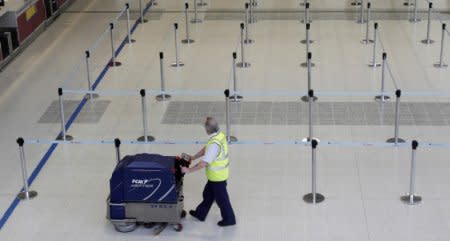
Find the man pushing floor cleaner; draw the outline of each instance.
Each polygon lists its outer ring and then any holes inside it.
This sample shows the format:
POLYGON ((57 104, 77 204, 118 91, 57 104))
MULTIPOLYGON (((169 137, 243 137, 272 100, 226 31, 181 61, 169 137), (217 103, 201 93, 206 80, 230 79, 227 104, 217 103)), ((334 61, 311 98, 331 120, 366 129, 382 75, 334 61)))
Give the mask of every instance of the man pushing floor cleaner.
POLYGON ((229 168, 228 145, 226 135, 219 130, 219 126, 216 120, 211 117, 207 117, 205 124, 206 133, 210 136, 207 145, 204 147, 193 156, 189 156, 192 161, 203 157, 199 162, 190 168, 188 167, 182 167, 182 172, 187 174, 206 168, 206 176, 208 180, 203 191, 203 201, 199 204, 195 210, 190 210, 189 214, 201 221, 204 221, 214 201, 216 202, 220 209, 222 220, 218 222, 218 225, 222 227, 234 225, 236 224, 235 216, 230 202, 228 193, 226 188, 229 175, 229 168))

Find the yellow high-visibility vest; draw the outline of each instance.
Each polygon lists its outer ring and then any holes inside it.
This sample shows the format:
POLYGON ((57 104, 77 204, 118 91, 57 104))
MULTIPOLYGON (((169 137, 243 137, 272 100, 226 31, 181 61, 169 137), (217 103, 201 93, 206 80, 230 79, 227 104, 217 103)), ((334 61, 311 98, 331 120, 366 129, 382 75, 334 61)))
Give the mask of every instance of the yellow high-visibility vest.
POLYGON ((208 164, 206 168, 206 175, 209 181, 218 182, 227 180, 229 176, 229 172, 228 145, 226 135, 222 132, 220 132, 214 136, 210 138, 206 146, 206 152, 210 145, 215 144, 219 145, 219 152, 215 160, 208 164))

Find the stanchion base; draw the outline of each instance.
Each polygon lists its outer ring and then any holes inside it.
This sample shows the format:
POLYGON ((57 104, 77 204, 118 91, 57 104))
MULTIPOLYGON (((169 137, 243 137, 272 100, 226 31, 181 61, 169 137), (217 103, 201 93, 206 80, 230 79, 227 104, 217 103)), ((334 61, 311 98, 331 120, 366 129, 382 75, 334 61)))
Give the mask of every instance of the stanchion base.
MULTIPOLYGON (((309 102, 309 96, 305 96, 301 97, 301 100, 304 102, 309 102)), ((313 102, 317 100, 319 98, 315 96, 314 95, 312 100, 313 102)))
MULTIPOLYGON (((385 141, 388 143, 395 143, 395 138, 390 138, 385 141)), ((406 141, 405 140, 401 138, 397 138, 397 143, 405 143, 406 141)))
POLYGON ((99 98, 99 95, 94 93, 95 94, 87 94, 83 97, 86 99, 95 99, 99 98))
MULTIPOLYGON (((302 40, 301 39, 300 43, 305 44, 307 43, 306 39, 302 40)), ((314 40, 309 40, 310 45, 311 44, 314 43, 314 40)))
POLYGON ((246 44, 250 44, 254 43, 254 40, 250 39, 245 39, 244 42, 246 44))
POLYGON ((192 19, 190 22, 194 24, 198 23, 202 23, 202 20, 200 19, 192 19))
POLYGON ((372 63, 368 64, 368 66, 374 68, 381 67, 381 65, 382 64, 378 63, 373 64, 375 63, 372 63))
POLYGON ((414 4, 409 2, 404 2, 403 5, 406 6, 414 6, 414 4))
POLYGON ((250 63, 246 62, 240 62, 236 64, 237 67, 242 68, 248 68, 252 65, 250 63))
POLYGON ((444 63, 440 64, 441 63, 437 63, 433 65, 434 67, 439 68, 447 68, 448 66, 448 65, 444 63))
POLYGON ((190 44, 196 42, 192 39, 183 39, 181 42, 184 44, 190 44))
POLYGON ((421 19, 417 18, 413 18, 409 20, 409 22, 416 23, 421 21, 421 19))
MULTIPOLYGON (((314 195, 311 193, 309 193, 303 196, 303 200, 307 203, 312 203, 314 202, 313 198, 314 200, 314 195)), ((315 203, 320 203, 324 201, 325 199, 324 195, 320 194, 321 193, 316 193, 315 196, 315 203)))
POLYGON ((353 6, 360 6, 361 4, 361 2, 355 2, 357 1, 353 2, 350 4, 353 6))
POLYGON ((377 101, 382 102, 386 101, 390 99, 390 97, 386 95, 378 95, 377 97, 376 95, 374 99, 377 101))
MULTIPOLYGON (((307 68, 307 63, 305 62, 303 63, 301 63, 300 66, 306 68, 307 68)), ((313 63, 311 63, 311 67, 315 67, 315 64, 313 63)))
MULTIPOLYGON (((26 192, 22 191, 23 192, 20 192, 17 196, 18 199, 22 200, 26 200, 27 198, 26 192)), ((32 199, 38 195, 39 194, 35 191, 29 191, 28 194, 28 199, 32 199)))
MULTIPOLYGON (((148 137, 147 135, 147 142, 151 142, 155 141, 155 138, 154 137, 149 135, 148 137)), ((141 142, 145 142, 145 136, 140 136, 142 137, 137 138, 137 141, 141 142)))
POLYGON ((122 65, 122 63, 117 61, 113 62, 111 60, 108 64, 109 67, 118 67, 122 65))
POLYGON ((159 94, 161 95, 157 95, 156 98, 157 101, 163 101, 170 100, 171 96, 172 95, 166 94, 159 94))
POLYGON ((244 97, 237 94, 233 94, 235 95, 229 96, 230 101, 233 102, 240 102, 243 98, 244 97))
MULTIPOLYGON (((308 137, 306 137, 302 139, 303 144, 304 143, 308 143, 311 142, 310 138, 308 137)), ((311 139, 316 140, 319 144, 320 142, 321 141, 317 138, 314 137, 311 139)))
POLYGON ((229 136, 228 138, 229 142, 237 142, 238 141, 237 137, 233 136, 229 136))
POLYGON ((180 60, 178 63, 178 66, 176 62, 171 64, 170 66, 173 67, 183 67, 184 66, 184 62, 183 64, 180 60))
POLYGON ((205 2, 200 2, 196 4, 198 5, 197 6, 201 7, 209 5, 205 2))
POLYGON ((373 40, 369 39, 365 39, 361 40, 361 43, 364 44, 369 44, 375 42, 373 40))
POLYGON ((410 205, 416 205, 421 203, 422 199, 422 197, 417 195, 412 195, 406 194, 408 195, 401 196, 400 199, 403 203, 410 205))
MULTIPOLYGON (((74 138, 71 136, 66 134, 65 137, 66 141, 72 141, 74 138)), ((64 140, 63 135, 59 135, 56 139, 56 140, 61 141, 63 141, 64 140)))
POLYGON ((429 39, 425 39, 421 41, 421 43, 426 44, 432 44, 436 41, 429 39))

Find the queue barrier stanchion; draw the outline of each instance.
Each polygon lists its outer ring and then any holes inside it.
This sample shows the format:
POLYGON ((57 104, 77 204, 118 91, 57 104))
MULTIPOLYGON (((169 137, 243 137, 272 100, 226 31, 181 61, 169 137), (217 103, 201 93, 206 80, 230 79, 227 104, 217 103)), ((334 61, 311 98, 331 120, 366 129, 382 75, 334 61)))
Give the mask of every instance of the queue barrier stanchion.
POLYGON ((129 11, 130 6, 129 3, 126 3, 126 8, 127 24, 127 36, 128 44, 130 44, 136 42, 133 38, 132 40, 131 34, 130 17, 130 9, 129 11))
POLYGON ((141 102, 142 117, 143 123, 143 136, 137 138, 137 141, 144 142, 151 142, 155 140, 154 136, 148 135, 148 115, 147 108, 146 93, 145 89, 142 89, 140 90, 141 102))
POLYGON ((412 19, 411 17, 409 21, 415 23, 421 21, 421 19, 417 17, 417 11, 418 13, 417 6, 417 0, 414 0, 414 4, 413 4, 414 6, 412 19))
POLYGON ((160 63, 160 68, 161 86, 161 90, 160 88, 161 93, 160 94, 156 96, 156 100, 159 101, 165 101, 170 99, 171 97, 171 95, 164 93, 166 92, 165 83, 164 64, 164 53, 162 52, 159 53, 160 63))
MULTIPOLYGON (((311 71, 312 65, 312 54, 313 53, 309 52, 307 54, 307 63, 306 61, 307 67, 307 89, 310 90, 312 89, 312 69, 311 71)), ((300 99, 305 102, 309 102, 310 100, 310 99, 309 95, 301 97, 303 98, 300 99)), ((318 98, 315 96, 313 96, 312 101, 316 101, 318 98)))
POLYGON ((373 68, 380 67, 381 65, 381 64, 376 62, 377 48, 377 42, 378 24, 376 21, 374 24, 373 42, 372 59, 368 66, 373 68))
POLYGON ((325 199, 324 195, 321 194, 317 192, 317 163, 316 157, 317 147, 319 143, 316 139, 312 139, 311 143, 312 151, 312 162, 311 160, 312 166, 312 175, 311 186, 312 192, 307 194, 303 196, 303 200, 307 203, 315 204, 323 202, 325 199))
POLYGON ((121 62, 116 61, 115 47, 114 40, 113 30, 114 28, 114 23, 111 23, 109 24, 110 28, 110 34, 111 52, 111 56, 112 54, 111 61, 109 63, 109 67, 114 67, 121 66, 121 62))
POLYGON ((421 203, 422 199, 422 197, 418 195, 415 194, 415 185, 416 165, 416 152, 419 144, 418 141, 414 140, 412 142, 412 152, 411 156, 410 173, 410 180, 409 191, 410 192, 405 195, 400 197, 400 200, 404 203, 408 204, 409 205, 415 205, 421 203))
POLYGON ((308 92, 309 101, 308 102, 308 136, 303 139, 302 142, 312 142, 310 141, 314 139, 319 140, 316 138, 314 138, 313 129, 313 122, 314 124, 313 115, 313 99, 315 98, 314 95, 314 90, 310 89, 308 92))
POLYGON ((194 17, 191 21, 191 23, 195 24, 198 23, 202 23, 202 20, 198 18, 197 0, 194 0, 194 17))
POLYGON ((308 24, 305 24, 305 39, 300 41, 302 44, 307 44, 307 49, 309 53, 309 44, 313 43, 314 41, 310 39, 310 23, 306 23, 308 24))
POLYGON ((315 67, 315 64, 311 62, 313 61, 308 61, 310 50, 310 44, 313 43, 313 40, 310 40, 310 33, 309 35, 310 27, 310 23, 306 23, 308 24, 305 24, 306 28, 306 36, 305 40, 303 40, 300 42, 306 44, 306 54, 307 58, 306 62, 301 63, 300 66, 306 68, 308 68, 308 66, 313 67, 315 67))
POLYGON ((199 0, 201 1, 197 3, 197 6, 202 7, 207 6, 207 3, 203 0, 199 0))
POLYGON ((429 5, 427 17, 427 28, 426 39, 425 39, 421 41, 423 44, 433 44, 435 41, 431 39, 430 38, 431 20, 432 11, 433 3, 431 2, 429 2, 429 5))
POLYGON ((310 4, 308 1, 305 5, 304 16, 304 20, 303 18, 301 22, 304 23, 311 23, 312 21, 310 15, 310 4))
POLYGON ((118 164, 121 160, 121 156, 120 149, 121 142, 119 138, 115 138, 114 141, 116 156, 117 162, 118 164))
POLYGON ((249 9, 249 19, 248 23, 251 24, 253 24, 257 22, 256 14, 254 14, 254 8, 258 5, 256 1, 257 0, 250 0, 249 9))
POLYGON ((225 99, 225 114, 226 130, 226 134, 228 143, 235 142, 239 141, 238 140, 236 137, 231 135, 231 131, 230 114, 230 93, 229 89, 227 89, 224 91, 225 99))
POLYGON ((390 99, 391 98, 387 95, 385 95, 385 74, 387 66, 387 53, 383 52, 382 57, 382 69, 381 80, 381 84, 380 95, 375 96, 375 100, 378 101, 383 102, 390 99))
POLYGON ((179 55, 179 51, 178 34, 178 23, 174 23, 174 36, 175 54, 175 62, 170 65, 173 67, 183 67, 184 65, 184 63, 180 61, 179 55))
POLYGON ((367 4, 366 18, 366 22, 365 39, 364 39, 360 42, 363 44, 369 44, 374 42, 374 40, 369 39, 369 27, 371 19, 371 4, 369 1, 367 4))
POLYGON ((240 102, 243 98, 244 97, 238 94, 237 83, 237 76, 236 65, 237 53, 235 52, 233 52, 232 57, 233 58, 232 61, 233 79, 233 95, 230 96, 231 101, 236 102, 240 102))
POLYGON ((401 91, 399 88, 395 93, 396 97, 395 110, 395 118, 394 137, 392 138, 387 139, 387 143, 395 143, 396 145, 399 143, 405 143, 405 140, 401 138, 397 137, 399 136, 399 121, 400 105, 401 91))
POLYGON ((365 23, 364 16, 364 0, 361 0, 360 3, 360 8, 359 17, 357 21, 357 23, 361 24, 365 23))
POLYGON ((409 6, 413 6, 414 4, 410 1, 412 0, 409 0, 405 2, 404 1, 403 5, 409 7, 409 6))
POLYGON ((63 94, 63 90, 62 88, 58 88, 59 105, 60 119, 61 127, 61 131, 56 140, 71 141, 73 140, 73 137, 69 135, 66 134, 65 117, 64 111, 63 94))
MULTIPOLYGON (((92 91, 91 75, 90 64, 90 52, 91 51, 87 50, 85 52, 86 73, 87 77, 88 89, 90 91, 92 91)), ((95 93, 89 93, 84 96, 84 98, 89 99, 94 99, 99 97, 99 95, 95 93)))
POLYGON ((244 31, 245 25, 246 24, 242 23, 240 25, 240 36, 241 54, 241 62, 237 63, 237 67, 242 68, 248 68, 252 65, 251 64, 245 61, 245 54, 244 37, 244 31))
POLYGON ((144 18, 144 10, 142 4, 142 0, 139 0, 139 4, 140 20, 141 24, 148 22, 148 20, 144 18))
POLYGON ((189 21, 189 12, 188 14, 189 4, 187 3, 185 3, 185 8, 184 12, 185 18, 185 30, 186 38, 182 40, 182 41, 183 44, 187 44, 194 43, 194 40, 190 38, 190 34, 189 21))
POLYGON ((245 28, 245 38, 244 43, 247 44, 252 44, 254 42, 251 38, 250 40, 249 33, 250 24, 249 17, 249 3, 245 3, 245 12, 244 16, 245 28))
POLYGON ((446 23, 443 23, 442 26, 441 44, 440 49, 440 53, 439 62, 435 64, 434 63, 434 67, 439 68, 445 68, 449 66, 444 62, 444 52, 445 46, 446 28, 446 23))
POLYGON ((23 189, 18 193, 17 198, 21 200, 28 200, 33 198, 37 196, 39 194, 35 191, 31 190, 29 190, 28 180, 28 175, 26 161, 24 147, 25 140, 21 137, 19 137, 16 141, 19 146, 19 150, 21 166, 21 169, 23 181, 23 189))

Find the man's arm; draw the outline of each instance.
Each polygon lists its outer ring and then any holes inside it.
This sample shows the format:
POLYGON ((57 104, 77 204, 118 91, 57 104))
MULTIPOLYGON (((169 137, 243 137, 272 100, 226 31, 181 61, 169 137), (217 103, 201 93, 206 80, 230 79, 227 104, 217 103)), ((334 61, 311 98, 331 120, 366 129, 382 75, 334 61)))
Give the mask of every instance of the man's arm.
POLYGON ((196 155, 191 156, 192 160, 195 160, 205 155, 205 151, 206 147, 204 147, 199 151, 195 154, 196 155))
POLYGON ((197 154, 202 153, 203 159, 196 164, 192 167, 191 168, 187 168, 183 167, 182 170, 183 173, 191 173, 197 171, 206 167, 216 158, 220 150, 219 146, 217 144, 214 144, 210 145, 206 153, 205 152, 205 148, 204 148, 197 154))
POLYGON ((202 160, 200 161, 192 167, 191 168, 183 167, 182 168, 182 172, 185 173, 190 173, 200 170, 204 168, 208 165, 208 163, 202 160))

